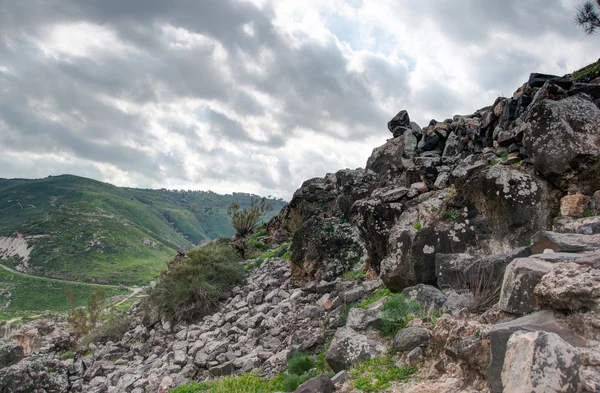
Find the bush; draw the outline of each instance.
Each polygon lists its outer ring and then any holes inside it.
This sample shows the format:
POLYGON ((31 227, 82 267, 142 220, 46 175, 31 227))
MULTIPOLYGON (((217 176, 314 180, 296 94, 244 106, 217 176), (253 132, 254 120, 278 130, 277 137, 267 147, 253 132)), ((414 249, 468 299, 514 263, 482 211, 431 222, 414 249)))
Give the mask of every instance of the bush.
POLYGON ((297 352, 287 361, 287 371, 291 374, 295 374, 300 375, 306 373, 314 367, 314 362, 312 358, 307 354, 303 352, 297 352))
POLYGON ((415 221, 413 224, 413 228, 418 231, 422 228, 422 225, 420 221, 415 221))
POLYGON ((503 275, 495 274, 493 267, 478 264, 473 267, 463 276, 463 280, 469 290, 471 295, 467 303, 466 307, 471 313, 480 314, 490 309, 499 301, 502 279, 497 279, 503 275))
POLYGON ((86 309, 82 308, 74 308, 76 301, 76 295, 69 287, 65 292, 66 300, 70 307, 68 314, 67 320, 70 326, 77 335, 83 335, 89 332, 98 326, 106 306, 106 295, 103 289, 91 289, 86 309))
POLYGON ((150 290, 145 306, 155 308, 163 315, 169 317, 178 322, 195 320, 214 311, 227 292, 244 274, 244 268, 239 262, 239 257, 231 248, 221 243, 214 242, 205 246, 191 250, 181 262, 174 266, 159 278, 155 287, 150 290))
POLYGON ((236 376, 227 377, 212 381, 200 382, 190 382, 171 390, 171 393, 195 393, 199 392, 218 393, 271 393, 283 391, 284 379, 283 374, 279 374, 270 380, 264 380, 255 374, 249 373, 236 376))
POLYGON ((101 343, 103 344, 109 341, 117 342, 122 339, 123 335, 128 331, 132 321, 130 317, 123 317, 119 318, 114 318, 101 325, 82 339, 80 345, 83 349, 92 343, 97 344, 101 343))
POLYGON ((272 210, 272 205, 267 202, 266 198, 252 198, 248 209, 242 209, 239 202, 234 202, 227 208, 227 213, 231 218, 233 227, 235 228, 236 234, 240 237, 244 237, 254 229, 262 217, 265 213, 272 210))
POLYGON ((299 375, 294 374, 290 375, 284 375, 283 377, 283 381, 282 390, 285 392, 292 392, 296 390, 298 386, 302 383, 302 377, 299 375))
POLYGON ((403 294, 393 294, 389 296, 382 309, 382 319, 381 332, 387 335, 395 335, 399 329, 404 328, 410 320, 413 314, 423 312, 420 303, 414 300, 408 299, 403 294))

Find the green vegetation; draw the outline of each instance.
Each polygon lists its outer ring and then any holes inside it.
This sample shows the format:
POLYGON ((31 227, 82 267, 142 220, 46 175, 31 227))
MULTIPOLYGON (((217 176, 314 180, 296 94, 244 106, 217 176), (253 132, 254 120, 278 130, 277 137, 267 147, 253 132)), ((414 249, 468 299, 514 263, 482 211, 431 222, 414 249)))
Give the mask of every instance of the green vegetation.
POLYGON ((501 162, 503 161, 500 159, 496 159, 494 160, 489 164, 488 163, 488 168, 493 167, 500 163, 501 162))
POLYGON ((594 74, 600 72, 600 61, 598 61, 590 64, 578 70, 573 73, 573 79, 576 81, 580 80, 589 75, 594 74))
POLYGON ((74 357, 74 353, 73 351, 69 351, 60 355, 59 358, 62 360, 66 360, 75 358, 74 357))
POLYGON ((229 288, 243 276, 244 270, 236 253, 227 245, 227 241, 214 242, 202 247, 189 251, 186 258, 168 270, 158 281, 155 287, 150 290, 145 306, 156 308, 164 315, 178 321, 193 321, 215 310, 229 288))
POLYGON ((378 289, 373 295, 363 300, 355 305, 354 307, 366 310, 370 305, 391 294, 390 290, 386 288, 381 288, 383 289, 378 289))
POLYGON ((391 382, 402 381, 406 381, 410 376, 416 372, 417 368, 413 366, 405 366, 400 368, 395 365, 392 357, 376 357, 353 366, 350 370, 350 381, 355 388, 363 392, 379 392, 390 387, 391 382))
POLYGON ((418 231, 422 228, 422 225, 420 221, 415 221, 413 224, 413 228, 418 231))
POLYGON ((303 352, 297 352, 287 361, 287 371, 291 374, 295 374, 300 375, 305 373, 312 369, 314 365, 313 359, 307 354, 303 352))
POLYGON ((591 217, 595 216, 594 211, 591 209, 586 209, 584 212, 584 217, 591 217))
POLYGON ((447 201, 454 198, 457 194, 457 191, 454 185, 452 185, 450 190, 448 194, 446 195, 444 199, 447 201))
POLYGON ((456 221, 458 218, 460 214, 457 210, 445 210, 442 214, 442 218, 447 220, 456 221))
POLYGON ((122 339, 124 333, 128 331, 132 321, 130 317, 119 317, 110 319, 92 331, 82 339, 79 345, 82 348, 86 348, 92 343, 96 344, 103 343, 110 341, 116 342, 122 339))
POLYGON ((200 392, 215 393, 272 393, 284 390, 283 381, 285 375, 281 374, 270 380, 264 380, 257 375, 252 373, 247 373, 238 376, 226 377, 215 381, 197 382, 191 382, 171 390, 170 393, 196 393, 200 392))
POLYGON ((348 272, 343 275, 343 280, 348 281, 356 281, 361 279, 366 276, 366 271, 361 269, 359 270, 353 270, 348 272))
POLYGON ((265 213, 273 210, 272 204, 268 202, 266 198, 260 198, 252 197, 250 201, 250 206, 246 208, 243 208, 240 203, 236 201, 231 203, 231 204, 227 209, 227 213, 230 218, 238 236, 241 237, 245 236, 253 231, 265 213))
POLYGON ((500 158, 504 161, 508 159, 509 157, 509 153, 507 152, 505 152, 501 154, 500 158))
MULTIPOLYGON (((231 236, 235 233, 226 209, 234 201, 238 201, 241 209, 250 207, 252 195, 246 194, 221 195, 211 192, 176 190, 157 190, 122 188, 80 177, 65 175, 36 180, 12 179, 0 179, 0 236, 14 236, 16 232, 29 236, 26 243, 31 249, 28 264, 30 274, 67 280, 130 285, 145 284, 158 276, 178 250, 188 249, 202 241, 231 236)), ((265 215, 265 220, 277 213, 285 201, 271 199, 274 210, 265 215)), ((19 257, 12 257, 2 263, 13 268, 22 263, 19 257)))
MULTIPOLYGON (((0 310, 0 320, 7 320, 24 317, 28 319, 46 312, 65 312, 69 310, 70 306, 65 297, 66 291, 70 290, 75 296, 74 306, 78 307, 87 305, 91 290, 103 289, 107 297, 111 297, 130 293, 127 289, 116 287, 104 287, 92 284, 63 282, 59 280, 20 276, 0 269, 0 291, 5 292, 10 292, 10 305, 6 308, 0 310)), ((6 303, 8 298, 0 295, 0 303, 6 303)))
POLYGON ((390 294, 382 309, 382 323, 381 330, 383 334, 393 336, 401 329, 407 326, 407 323, 415 316, 413 315, 422 313, 422 309, 420 303, 414 300, 406 298, 403 294, 390 294))

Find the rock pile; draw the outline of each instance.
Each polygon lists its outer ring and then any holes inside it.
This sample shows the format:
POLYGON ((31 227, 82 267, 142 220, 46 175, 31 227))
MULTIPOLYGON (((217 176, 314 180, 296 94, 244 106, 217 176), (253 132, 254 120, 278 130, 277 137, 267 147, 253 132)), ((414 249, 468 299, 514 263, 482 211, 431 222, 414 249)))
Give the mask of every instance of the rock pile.
MULTIPOLYGON (((59 360, 64 335, 25 358, 18 346, 0 348, 0 389, 17 392, 32 390, 102 392, 162 392, 193 379, 200 380, 249 371, 268 376, 281 371, 293 350, 326 351, 326 359, 332 370, 342 372, 358 362, 392 352, 398 365, 419 365, 421 378, 403 386, 405 392, 600 392, 600 205, 600 84, 574 82, 569 78, 534 74, 511 98, 498 98, 493 104, 470 115, 429 123, 424 129, 411 121, 408 112, 402 111, 387 124, 393 138, 374 150, 364 169, 344 170, 305 182, 285 208, 267 224, 269 241, 275 244, 291 238, 291 261, 271 258, 252 271, 217 312, 196 323, 173 325, 159 316, 132 310, 132 326, 120 341, 90 347, 93 352, 77 354, 74 360, 59 360), (389 341, 377 333, 384 320, 386 296, 363 307, 350 307, 384 286, 420 303, 423 312, 389 341), (360 272, 358 281, 345 281, 341 276, 360 272)), ((342 373, 331 380, 322 375, 300 386, 297 392, 352 391, 342 373)))

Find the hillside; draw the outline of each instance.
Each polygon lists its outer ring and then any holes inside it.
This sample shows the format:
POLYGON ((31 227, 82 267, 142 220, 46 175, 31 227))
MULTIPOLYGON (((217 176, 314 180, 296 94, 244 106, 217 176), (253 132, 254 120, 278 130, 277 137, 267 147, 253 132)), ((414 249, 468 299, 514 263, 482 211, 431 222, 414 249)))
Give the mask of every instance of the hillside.
MULTIPOLYGON (((225 210, 232 201, 239 201, 244 206, 249 206, 251 194, 220 195, 212 192, 155 190, 124 188, 76 176, 63 175, 36 180, 16 179, 0 179, 0 256, 3 264, 19 271, 34 275, 79 281, 116 284, 143 284, 154 278, 177 251, 185 250, 204 241, 220 237, 230 237, 234 232, 225 210)), ((271 200, 274 207, 272 214, 277 213, 284 204, 283 200, 271 200)))

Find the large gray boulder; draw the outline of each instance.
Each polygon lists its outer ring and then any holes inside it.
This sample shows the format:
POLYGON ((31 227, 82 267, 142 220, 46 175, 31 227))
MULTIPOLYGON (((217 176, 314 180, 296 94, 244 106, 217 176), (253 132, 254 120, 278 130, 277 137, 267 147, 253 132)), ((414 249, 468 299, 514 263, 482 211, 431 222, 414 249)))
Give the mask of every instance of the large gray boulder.
POLYGON ((489 363, 487 367, 486 377, 494 393, 499 393, 503 392, 502 370, 505 362, 505 358, 507 350, 507 344, 512 334, 518 331, 533 332, 542 331, 556 334, 573 346, 581 347, 586 345, 586 340, 573 332, 556 318, 554 311, 550 310, 545 310, 515 320, 494 325, 490 331, 490 346, 491 354, 489 363))
POLYGON ((574 393, 579 392, 580 374, 582 363, 575 348, 556 334, 541 331, 533 332, 526 332, 521 331, 513 333, 508 342, 502 373, 502 383, 506 392, 515 393, 529 393, 533 392, 554 393, 574 393))
POLYGON ((589 96, 581 94, 557 101, 548 99, 535 101, 528 109, 523 119, 522 124, 515 128, 515 134, 523 134, 523 143, 536 169, 560 187, 566 189, 573 188, 584 193, 591 191, 590 186, 597 186, 597 179, 585 179, 594 168, 598 161, 600 141, 600 110, 589 96))
POLYGON ((19 362, 24 356, 24 351, 22 345, 12 344, 6 344, 0 346, 0 368, 8 367, 19 362))
POLYGON ((560 233, 549 231, 540 231, 534 235, 531 250, 533 254, 542 253, 547 249, 550 249, 556 252, 570 252, 574 253, 586 251, 592 251, 600 248, 600 234, 596 235, 585 235, 570 233, 560 233))
POLYGON ((381 309, 369 309, 365 310, 357 308, 351 308, 348 313, 347 318, 346 327, 354 329, 360 331, 364 331, 370 329, 376 329, 380 327, 383 320, 382 317, 382 313, 381 309))
POLYGON ((440 310, 447 301, 447 296, 439 289, 430 285, 423 284, 419 284, 415 286, 406 288, 402 291, 402 295, 408 298, 419 302, 421 306, 424 310, 428 310, 432 309, 436 310, 440 310))
POLYGON ((573 263, 561 263, 555 265, 552 270, 541 279, 535 290, 535 296, 540 307, 545 307, 567 311, 600 311, 600 270, 588 265, 573 263))
POLYGON ((413 327, 408 327, 400 330, 396 335, 394 339, 394 349, 398 351, 410 351, 420 346, 425 345, 429 342, 430 335, 427 329, 420 327, 415 326, 413 327))
POLYGON ((361 361, 370 359, 383 353, 385 349, 381 344, 367 338, 367 336, 360 334, 350 328, 344 327, 337 330, 329 348, 326 354, 326 360, 333 371, 338 372, 342 370, 348 369, 351 365, 361 361))
POLYGON ((499 306, 503 311, 515 314, 524 314, 538 309, 537 303, 534 294, 534 289, 544 275, 548 273, 552 268, 552 263, 532 258, 518 258, 511 262, 506 269, 502 285, 500 297, 499 306))

